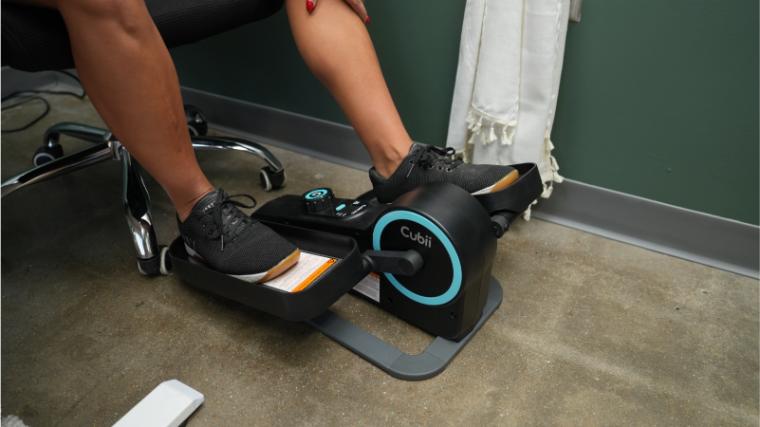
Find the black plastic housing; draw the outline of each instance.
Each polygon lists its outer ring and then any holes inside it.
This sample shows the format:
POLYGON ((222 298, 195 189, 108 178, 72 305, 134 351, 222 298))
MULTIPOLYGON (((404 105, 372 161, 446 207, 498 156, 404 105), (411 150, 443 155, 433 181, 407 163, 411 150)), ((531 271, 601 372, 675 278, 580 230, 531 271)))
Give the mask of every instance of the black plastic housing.
MULTIPOLYGON (((394 287, 385 275, 381 274, 380 301, 379 306, 427 332, 455 341, 469 333, 481 317, 486 300, 491 274, 492 264, 496 249, 496 239, 490 227, 490 218, 477 201, 461 188, 448 184, 435 184, 415 189, 397 199, 381 217, 397 210, 404 210, 421 213, 439 227, 450 240, 461 262, 462 282, 459 293, 449 302, 443 305, 425 305, 410 299, 394 287)), ((412 277, 402 279, 408 288, 424 293, 427 288, 435 287, 441 282, 449 280, 445 273, 439 276, 435 274, 444 271, 448 260, 434 258, 433 253, 422 251, 425 267, 412 277), (426 275, 425 268, 433 270, 426 275)), ((395 246, 383 246, 383 250, 421 249, 408 239, 390 239, 395 246)), ((395 229, 386 230, 383 234, 400 234, 398 229, 404 222, 398 222, 395 229)), ((431 293, 438 294, 443 288, 431 293)))
MULTIPOLYGON (((385 275, 381 273, 380 300, 366 299, 431 334, 458 341, 469 332, 480 318, 485 303, 496 242, 488 215, 475 198, 459 187, 449 184, 433 184, 410 191, 389 205, 380 204, 369 195, 359 197, 360 204, 365 206, 357 214, 339 217, 313 214, 307 211, 302 196, 284 196, 268 202, 255 212, 254 217, 273 227, 284 224, 339 234, 356 239, 361 252, 376 250, 372 243, 373 231, 381 218, 396 211, 412 212, 426 218, 449 238, 462 263, 462 281, 460 290, 448 303, 437 305, 425 305, 409 298, 394 287, 385 275)), ((451 278, 440 266, 442 262, 434 250, 429 250, 408 239, 397 238, 404 221, 391 222, 383 233, 383 251, 417 251, 423 256, 422 270, 409 277, 397 277, 415 293, 433 295, 444 291, 451 278), (397 236, 386 239, 385 235, 397 236)), ((338 199, 352 206, 354 200, 338 199)))

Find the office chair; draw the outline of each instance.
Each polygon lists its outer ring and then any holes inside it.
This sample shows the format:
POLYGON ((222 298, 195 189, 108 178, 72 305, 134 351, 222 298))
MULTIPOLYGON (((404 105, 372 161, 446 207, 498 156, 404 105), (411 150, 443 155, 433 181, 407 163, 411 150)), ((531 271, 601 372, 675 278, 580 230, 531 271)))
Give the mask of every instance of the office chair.
MULTIPOLYGON (((2 182, 2 197, 27 186, 108 160, 121 161, 123 172, 123 185, 122 198, 125 215, 133 243, 136 249, 138 270, 144 275, 153 276, 166 272, 162 251, 157 242, 150 209, 150 199, 138 166, 116 136, 107 130, 86 125, 66 122, 54 125, 45 132, 42 143, 33 156, 34 167, 2 182), (66 156, 60 143, 60 136, 67 136, 92 143, 91 147, 66 156)), ((31 6, 2 2, 2 65, 25 71, 65 70, 74 66, 66 28, 62 19, 57 11, 31 6)), ((170 48, 193 42, 270 16, 281 8, 282 0, 251 1, 247 0, 147 0, 146 4, 166 44, 170 48)), ((268 164, 260 170, 261 183, 267 191, 281 187, 285 178, 283 166, 270 151, 256 141, 230 137, 211 137, 206 135, 208 126, 202 113, 192 106, 185 106, 193 147, 197 150, 227 150, 238 151, 259 157, 268 164)))

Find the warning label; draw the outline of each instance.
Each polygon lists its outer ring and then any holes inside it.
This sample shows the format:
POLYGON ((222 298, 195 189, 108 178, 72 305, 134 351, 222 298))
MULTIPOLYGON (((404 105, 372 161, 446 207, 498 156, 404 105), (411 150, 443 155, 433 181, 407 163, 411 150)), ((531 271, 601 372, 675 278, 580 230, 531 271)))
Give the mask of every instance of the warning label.
POLYGON ((358 292, 377 302, 380 302, 380 277, 378 273, 370 273, 361 280, 353 289, 358 292))

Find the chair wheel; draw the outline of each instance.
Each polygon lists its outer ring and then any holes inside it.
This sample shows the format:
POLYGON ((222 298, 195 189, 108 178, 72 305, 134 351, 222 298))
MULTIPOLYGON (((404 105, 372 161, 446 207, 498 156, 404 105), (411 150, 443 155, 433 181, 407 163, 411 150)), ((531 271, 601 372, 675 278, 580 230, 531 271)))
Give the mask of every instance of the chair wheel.
POLYGON ((35 167, 46 163, 64 156, 63 148, 60 144, 56 144, 52 146, 46 145, 40 147, 36 150, 32 160, 35 167))
POLYGON ((169 247, 161 245, 160 248, 160 273, 163 275, 171 275, 171 269, 172 267, 171 260, 168 255, 169 247))
POLYGON ((160 251, 159 254, 147 259, 137 258, 137 267, 139 272, 143 275, 149 277, 153 277, 158 276, 162 274, 162 255, 160 251))
POLYGON ((137 258, 137 263, 138 271, 142 274, 149 277, 153 277, 161 275, 171 275, 171 264, 170 259, 168 256, 168 247, 163 245, 158 246, 159 254, 147 259, 137 258))
POLYGON ((185 105, 184 108, 188 129, 192 137, 193 136, 205 136, 208 132, 208 122, 201 110, 194 106, 190 105, 185 105))
POLYGON ((261 185, 267 192, 274 190, 279 189, 283 187, 285 182, 285 174, 284 169, 280 170, 279 172, 275 172, 270 166, 266 166, 261 168, 259 176, 261 185))

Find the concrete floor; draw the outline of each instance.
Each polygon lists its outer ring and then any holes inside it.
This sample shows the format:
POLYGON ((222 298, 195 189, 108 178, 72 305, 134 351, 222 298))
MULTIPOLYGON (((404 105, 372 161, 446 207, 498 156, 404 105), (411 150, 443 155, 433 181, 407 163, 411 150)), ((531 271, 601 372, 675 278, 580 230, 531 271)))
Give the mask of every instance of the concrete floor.
MULTIPOLYGON (((424 382, 397 381, 303 324, 291 324, 193 290, 172 277, 145 279, 136 271, 120 204, 120 168, 109 162, 10 195, 2 204, 2 411, 20 416, 28 425, 106 425, 114 422, 160 382, 175 377, 204 393, 207 401, 188 423, 192 425, 758 425, 758 281, 536 220, 518 223, 500 242, 494 274, 502 282, 506 298, 501 308, 443 374, 424 382)), ((339 194, 354 195, 370 186, 365 173, 275 149, 288 170, 288 192, 299 193, 314 186, 330 185, 339 194)), ((60 120, 99 123, 89 104, 57 97, 52 116, 25 132, 2 135, 2 174, 5 178, 27 167, 45 126, 60 120)), ((429 339, 425 334, 350 296, 337 303, 339 312, 410 352, 421 350, 429 339)), ((231 192, 251 192, 262 202, 274 196, 260 191, 256 173, 262 162, 235 154, 202 153, 200 162, 214 182, 231 192)), ((151 185, 160 240, 168 243, 176 233, 172 209, 157 187, 151 185)), ((3 128, 14 127, 32 114, 33 105, 3 114, 3 128)), ((69 153, 78 144, 65 143, 69 153)))

